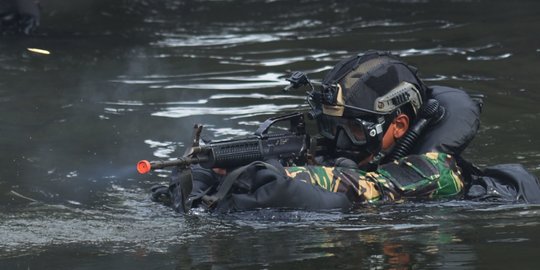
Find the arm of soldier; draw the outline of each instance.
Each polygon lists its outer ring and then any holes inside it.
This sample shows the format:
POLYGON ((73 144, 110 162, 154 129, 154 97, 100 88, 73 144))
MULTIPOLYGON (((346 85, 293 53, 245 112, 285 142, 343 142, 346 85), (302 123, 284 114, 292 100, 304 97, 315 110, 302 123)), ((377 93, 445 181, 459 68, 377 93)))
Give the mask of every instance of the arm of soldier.
POLYGON ((362 202, 366 201, 370 202, 379 201, 382 197, 382 189, 379 183, 370 179, 369 176, 371 174, 358 169, 346 167, 312 166, 306 166, 302 167, 287 167, 286 170, 287 175, 292 179, 296 181, 300 181, 309 183, 313 185, 318 186, 330 192, 339 193, 345 193, 350 200, 354 202, 362 202))
POLYGON ((371 177, 381 183, 395 196, 395 199, 429 199, 458 198, 462 196, 465 181, 460 169, 457 165, 455 158, 449 154, 438 152, 430 152, 420 155, 411 155, 394 162, 382 165, 371 177))
POLYGON ((441 153, 429 153, 422 155, 411 155, 394 162, 382 165, 375 172, 367 172, 352 168, 338 167, 309 166, 303 167, 286 167, 287 174, 292 179, 311 183, 333 192, 345 192, 354 196, 356 202, 361 201, 373 202, 381 200, 421 199, 438 198, 455 198, 461 194, 464 186, 463 178, 454 158, 447 154, 441 153))

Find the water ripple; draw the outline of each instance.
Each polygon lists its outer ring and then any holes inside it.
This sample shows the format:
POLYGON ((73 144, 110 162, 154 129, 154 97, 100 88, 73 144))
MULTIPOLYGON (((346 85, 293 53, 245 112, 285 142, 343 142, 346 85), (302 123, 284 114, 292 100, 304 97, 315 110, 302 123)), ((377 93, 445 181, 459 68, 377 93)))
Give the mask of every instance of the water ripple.
POLYGON ((234 116, 229 119, 235 119, 259 115, 275 114, 275 113, 293 110, 301 107, 301 105, 295 104, 278 105, 270 104, 263 104, 259 105, 254 105, 235 107, 229 107, 225 108, 219 107, 175 107, 165 108, 161 111, 152 113, 151 116, 156 116, 174 118, 180 118, 199 115, 227 115, 234 116))
POLYGON ((394 50, 391 52, 402 57, 416 56, 435 55, 443 54, 444 55, 464 55, 491 48, 495 46, 495 44, 488 44, 488 45, 476 47, 443 47, 443 46, 432 48, 421 49, 409 48, 411 49, 394 50))
POLYGON ((439 74, 429 77, 422 78, 423 81, 444 81, 448 80, 465 81, 492 81, 496 79, 492 77, 481 76, 467 75, 454 75, 450 76, 439 74))
POLYGON ((20 254, 30 250, 39 251, 41 246, 66 245, 78 243, 85 243, 89 245, 104 245, 112 243, 120 243, 123 249, 131 250, 137 247, 156 252, 166 252, 170 239, 185 241, 182 235, 189 237, 198 237, 195 233, 186 233, 181 229, 185 226, 181 223, 176 226, 161 226, 165 223, 175 222, 176 218, 172 212, 167 215, 155 215, 160 212, 158 205, 150 204, 141 190, 129 190, 117 187, 113 187, 107 196, 111 198, 119 198, 122 202, 116 206, 108 206, 102 209, 82 209, 79 204, 72 204, 68 206, 58 205, 37 205, 30 207, 33 211, 11 214, 1 213, 0 232, 0 249, 2 253, 0 257, 11 256, 15 253, 20 254), (153 245, 146 245, 150 240, 153 245))
POLYGON ((265 66, 269 67, 287 65, 298 62, 309 61, 321 61, 328 60, 327 56, 330 56, 330 53, 318 53, 320 54, 304 55, 297 56, 291 57, 273 57, 269 59, 249 59, 237 58, 233 60, 224 60, 219 63, 226 64, 234 64, 250 66, 265 66))
POLYGON ((148 139, 144 141, 144 143, 149 145, 151 149, 156 149, 153 153, 154 156, 160 158, 169 158, 171 153, 175 152, 178 147, 182 147, 184 145, 180 142, 171 142, 169 141, 165 142, 161 142, 149 139, 148 139))
POLYGON ((244 75, 238 76, 221 76, 197 77, 183 80, 185 82, 180 83, 161 85, 153 85, 152 88, 177 89, 205 89, 226 90, 249 89, 254 89, 269 88, 279 86, 284 86, 287 84, 281 77, 285 74, 279 73, 274 73, 270 72, 268 73, 248 76, 244 75), (204 83, 194 83, 198 81, 204 81, 204 83), (230 83, 223 83, 225 82, 232 82, 230 83))
POLYGON ((200 35, 195 36, 193 35, 185 35, 163 34, 166 38, 151 45, 154 45, 160 47, 199 47, 203 46, 214 47, 234 47, 242 44, 259 43, 263 43, 280 40, 294 35, 289 32, 280 32, 282 33, 266 34, 222 34, 200 35))
MULTIPOLYGON (((244 136, 252 134, 252 133, 253 132, 242 129, 237 129, 225 127, 226 128, 214 128, 210 127, 205 130, 212 131, 214 135, 214 136, 218 137, 231 136, 235 137, 240 136, 244 136)), ((224 139, 224 140, 229 138, 221 138, 224 139)))
MULTIPOLYGON (((116 101, 102 102, 102 104, 123 107, 132 107, 151 106, 155 106, 162 107, 160 106, 183 105, 188 105, 207 104, 211 100, 236 99, 250 99, 273 100, 303 100, 306 98, 303 96, 291 95, 270 95, 258 93, 240 94, 234 94, 215 94, 205 99, 201 99, 192 101, 178 101, 156 102, 144 102, 137 100, 120 100, 116 101)), ((114 112, 120 110, 120 108, 105 108, 106 111, 112 111, 114 112)))
POLYGON ((513 55, 510 53, 506 53, 504 54, 492 56, 468 56, 466 59, 469 61, 483 61, 498 60, 505 59, 510 57, 513 55))

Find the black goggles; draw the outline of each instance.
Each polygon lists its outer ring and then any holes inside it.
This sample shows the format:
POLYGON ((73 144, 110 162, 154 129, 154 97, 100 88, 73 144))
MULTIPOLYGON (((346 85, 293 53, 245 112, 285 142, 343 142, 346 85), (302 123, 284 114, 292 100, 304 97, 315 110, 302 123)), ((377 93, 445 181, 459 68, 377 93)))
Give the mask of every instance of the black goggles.
POLYGON ((348 118, 332 116, 324 114, 320 114, 318 121, 319 131, 321 135, 329 139, 335 139, 338 135, 339 131, 345 132, 354 145, 359 146, 366 145, 371 141, 375 140, 378 135, 383 133, 384 127, 384 120, 380 123, 377 121, 370 121, 357 118, 348 118))

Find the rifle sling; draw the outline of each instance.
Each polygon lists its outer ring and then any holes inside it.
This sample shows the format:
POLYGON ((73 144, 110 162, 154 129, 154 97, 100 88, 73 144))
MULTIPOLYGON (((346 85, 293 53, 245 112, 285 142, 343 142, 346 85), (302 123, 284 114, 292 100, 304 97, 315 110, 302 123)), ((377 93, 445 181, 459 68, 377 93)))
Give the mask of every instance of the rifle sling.
POLYGON ((185 213, 191 209, 192 203, 192 201, 187 199, 192 191, 193 187, 193 182, 191 171, 190 169, 183 169, 180 174, 179 183, 181 192, 182 200, 182 206, 185 213))

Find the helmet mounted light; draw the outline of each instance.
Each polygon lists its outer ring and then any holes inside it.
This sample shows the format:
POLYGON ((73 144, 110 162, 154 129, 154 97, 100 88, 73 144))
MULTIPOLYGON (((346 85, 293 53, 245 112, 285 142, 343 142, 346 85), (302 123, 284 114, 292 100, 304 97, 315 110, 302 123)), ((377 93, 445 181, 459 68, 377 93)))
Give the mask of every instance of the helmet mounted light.
POLYGON ((377 111, 385 113, 390 113, 405 104, 410 103, 415 113, 417 113, 417 110, 421 107, 422 103, 422 98, 417 88, 412 84, 408 82, 404 81, 398 85, 387 93, 386 95, 379 97, 375 100, 375 107, 377 111))

